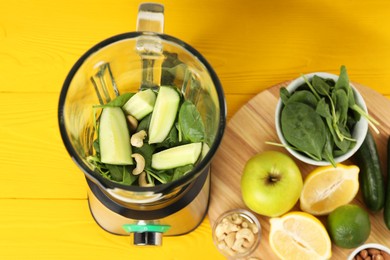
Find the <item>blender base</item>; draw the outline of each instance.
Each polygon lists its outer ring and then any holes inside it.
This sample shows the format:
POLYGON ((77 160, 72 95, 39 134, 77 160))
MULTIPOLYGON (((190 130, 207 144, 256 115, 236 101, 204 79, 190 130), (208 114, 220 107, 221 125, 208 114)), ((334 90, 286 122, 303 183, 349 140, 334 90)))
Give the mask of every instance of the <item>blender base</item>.
MULTIPOLYGON (((103 229, 113 234, 120 235, 130 235, 121 227, 126 224, 145 224, 156 223, 162 225, 168 225, 172 227, 163 234, 166 236, 183 235, 192 231, 198 227, 205 217, 208 209, 210 193, 210 183, 209 168, 199 176, 198 180, 202 186, 198 192, 192 200, 184 205, 175 208, 175 212, 171 212, 172 210, 164 209, 160 210, 168 213, 160 212, 162 217, 152 220, 145 216, 149 213, 144 211, 145 218, 139 218, 139 216, 130 217, 126 216, 126 217, 110 209, 101 202, 104 201, 110 200, 95 184, 87 180, 88 182, 88 197, 89 207, 93 217, 97 224, 103 229), (103 200, 101 196, 105 196, 103 200)), ((119 209, 119 212, 128 210, 122 206, 124 209, 119 209)), ((167 207, 175 207, 175 205, 171 205, 167 207)))

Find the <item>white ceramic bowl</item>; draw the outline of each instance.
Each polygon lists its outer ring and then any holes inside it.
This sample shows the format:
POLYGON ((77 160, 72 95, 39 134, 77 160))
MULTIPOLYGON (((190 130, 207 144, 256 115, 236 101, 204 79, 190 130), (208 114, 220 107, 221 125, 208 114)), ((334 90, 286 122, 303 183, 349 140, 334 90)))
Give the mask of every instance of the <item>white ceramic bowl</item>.
POLYGON ((388 254, 390 254, 390 249, 387 247, 383 245, 375 243, 367 243, 369 244, 364 244, 358 247, 354 250, 352 252, 348 257, 347 260, 353 260, 356 255, 359 254, 361 250, 367 249, 367 250, 371 248, 378 249, 378 250, 386 252, 388 254))
MULTIPOLYGON (((334 158, 336 163, 340 163, 348 159, 359 149, 365 138, 368 130, 368 124, 367 120, 363 117, 356 123, 353 133, 352 132, 352 137, 356 139, 356 145, 349 151, 341 156, 334 158)), ((330 165, 330 163, 324 160, 320 161, 315 160, 309 157, 290 148, 286 147, 289 153, 301 161, 308 164, 320 166, 321 165, 330 165)), ((280 120, 281 112, 283 104, 280 98, 279 99, 276 107, 275 116, 275 122, 277 134, 282 144, 286 145, 287 143, 282 133, 281 129, 280 120)), ((315 75, 327 79, 332 79, 337 81, 338 75, 322 72, 315 72, 313 73, 305 74, 305 77, 309 80, 315 75)), ((356 103, 367 113, 367 108, 365 102, 363 98, 356 88, 350 83, 351 86, 354 92, 355 98, 356 103)), ((303 77, 299 77, 288 84, 287 89, 291 94, 300 86, 305 83, 303 77)))

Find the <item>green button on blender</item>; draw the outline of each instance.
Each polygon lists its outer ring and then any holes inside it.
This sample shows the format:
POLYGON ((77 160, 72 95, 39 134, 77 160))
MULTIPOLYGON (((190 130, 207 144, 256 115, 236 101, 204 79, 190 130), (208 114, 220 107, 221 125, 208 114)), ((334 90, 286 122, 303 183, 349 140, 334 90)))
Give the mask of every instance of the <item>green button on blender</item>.
POLYGON ((161 245, 162 243, 162 233, 166 232, 170 227, 170 225, 147 224, 125 224, 122 226, 126 232, 133 233, 134 235, 133 240, 133 244, 138 246, 149 245, 161 245))

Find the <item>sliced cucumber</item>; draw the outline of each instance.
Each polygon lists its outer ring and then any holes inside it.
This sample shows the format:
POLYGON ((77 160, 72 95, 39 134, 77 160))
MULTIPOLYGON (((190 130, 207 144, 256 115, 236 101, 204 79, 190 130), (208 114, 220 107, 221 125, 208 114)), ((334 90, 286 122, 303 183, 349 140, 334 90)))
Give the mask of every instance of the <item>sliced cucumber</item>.
POLYGON ((120 165, 133 165, 133 160, 131 156, 132 152, 130 142, 130 137, 124 112, 120 107, 107 107, 103 109, 100 120, 99 131, 99 142, 100 150, 101 162, 109 164, 120 165))
POLYGON ((207 143, 203 143, 202 148, 201 157, 202 159, 206 156, 210 149, 210 148, 207 143))
POLYGON ((151 165, 153 169, 162 170, 171 169, 190 164, 194 164, 198 159, 201 153, 202 149, 202 142, 192 143, 174 147, 159 152, 152 155, 152 161, 151 165))
POLYGON ((180 100, 180 95, 178 91, 172 87, 162 86, 159 89, 159 90, 153 111, 149 128, 149 144, 158 143, 162 143, 169 133, 175 121, 179 106, 180 100))
POLYGON ((133 95, 125 104, 122 108, 125 112, 127 114, 129 114, 133 116, 138 120, 140 120, 153 111, 153 108, 155 104, 156 98, 156 96, 152 89, 148 89, 146 90, 140 91, 133 95))

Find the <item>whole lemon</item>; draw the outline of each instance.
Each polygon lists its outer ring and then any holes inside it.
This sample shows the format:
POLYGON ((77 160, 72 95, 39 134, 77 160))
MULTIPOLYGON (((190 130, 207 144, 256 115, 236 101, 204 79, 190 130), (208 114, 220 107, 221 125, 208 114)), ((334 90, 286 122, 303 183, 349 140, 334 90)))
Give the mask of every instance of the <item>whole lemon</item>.
POLYGON ((371 225, 369 215, 366 211, 357 205, 348 204, 339 207, 329 214, 327 221, 327 228, 330 236, 333 242, 338 246, 344 248, 354 248, 364 243, 368 238, 370 234, 371 229, 371 225))

